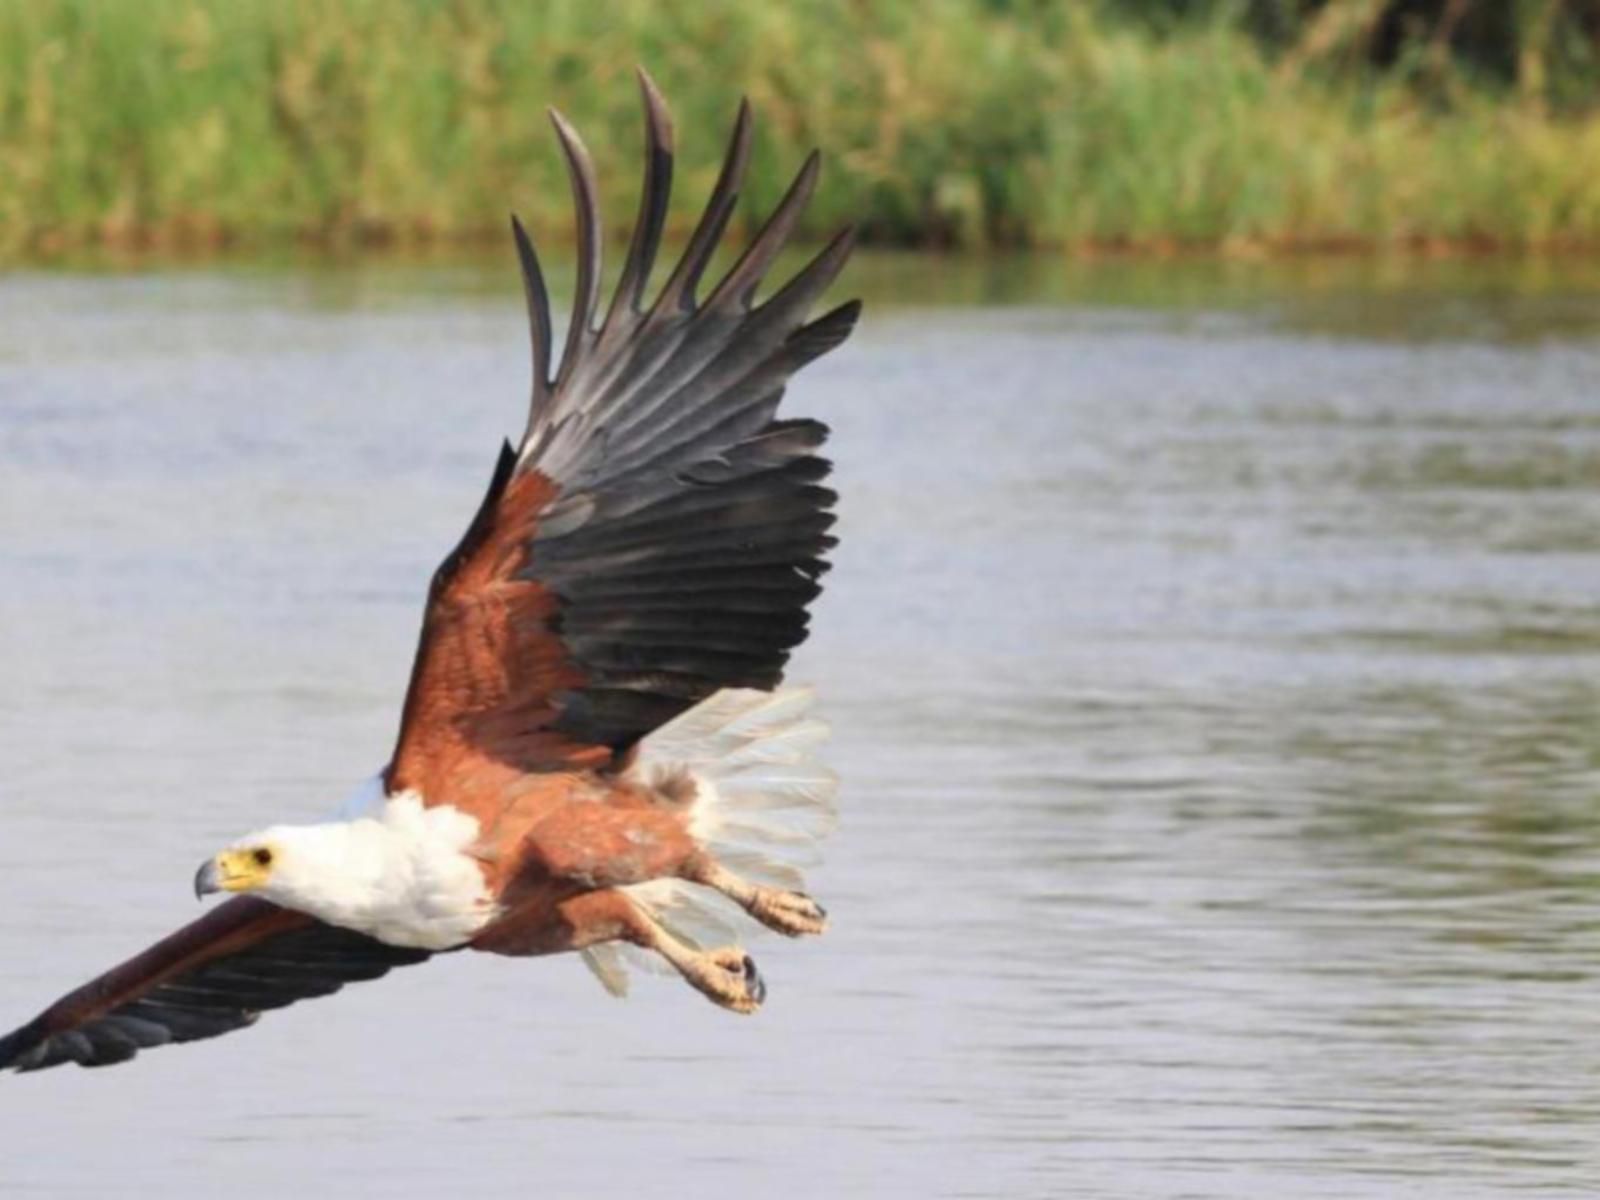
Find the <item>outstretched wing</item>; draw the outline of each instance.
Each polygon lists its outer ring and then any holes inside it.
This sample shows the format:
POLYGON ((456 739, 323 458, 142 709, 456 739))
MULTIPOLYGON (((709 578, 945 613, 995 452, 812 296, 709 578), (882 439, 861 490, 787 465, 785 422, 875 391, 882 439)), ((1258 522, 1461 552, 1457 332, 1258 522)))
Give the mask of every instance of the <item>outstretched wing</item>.
POLYGON ((464 538, 434 576, 388 787, 472 808, 469 780, 489 774, 607 766, 650 731, 722 687, 774 688, 792 648, 806 636, 806 605, 818 594, 835 494, 822 485, 830 464, 817 454, 828 429, 814 420, 776 420, 775 412, 791 374, 845 340, 860 310, 853 301, 807 323, 809 312, 845 263, 852 239, 846 230, 764 302, 755 296, 811 196, 819 164, 813 153, 760 233, 703 300, 696 293, 737 201, 750 151, 751 117, 742 104, 719 180, 683 254, 652 303, 644 300, 667 212, 672 164, 671 118, 653 85, 641 72, 647 131, 645 177, 639 217, 614 295, 600 319, 601 235, 593 167, 581 140, 559 114, 551 114, 570 171, 578 218, 578 274, 573 312, 559 368, 552 377, 552 323, 542 272, 522 226, 512 221, 530 315, 534 380, 529 421, 519 449, 504 448, 483 504, 464 538))
POLYGON ((390 946, 359 933, 334 927, 252 897, 235 897, 131 959, 62 998, 29 1023, 0 1039, 0 1069, 30 1071, 72 1062, 88 1067, 123 1062, 145 1048, 218 1036, 252 1024, 262 1011, 335 992, 348 983, 381 977, 394 967, 424 961, 429 951, 390 946))

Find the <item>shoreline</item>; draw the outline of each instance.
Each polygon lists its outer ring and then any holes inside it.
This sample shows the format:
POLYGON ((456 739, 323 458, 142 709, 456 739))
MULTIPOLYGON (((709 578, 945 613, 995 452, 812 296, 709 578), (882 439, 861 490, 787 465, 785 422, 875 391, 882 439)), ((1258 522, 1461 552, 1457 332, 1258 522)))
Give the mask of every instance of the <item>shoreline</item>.
MULTIPOLYGON (((1168 237, 1095 239, 973 246, 860 238, 859 249, 881 254, 953 259, 1027 257, 1040 261, 1092 262, 1098 260, 1264 262, 1363 260, 1464 260, 1509 261, 1567 258, 1600 262, 1600 238, 1556 238, 1534 241, 1489 236, 1449 237, 1422 234, 1390 238, 1364 238, 1340 235, 1182 240, 1168 237)), ((0 249, 0 271, 84 258, 174 263, 224 261, 304 253, 377 259, 488 254, 511 244, 509 228, 478 227, 418 234, 414 227, 284 231, 234 230, 181 222, 107 234, 36 231, 15 238, 10 249, 0 249)), ((539 249, 560 259, 571 255, 575 246, 569 232, 525 221, 539 249)), ((627 244, 628 228, 608 228, 606 246, 618 253, 627 244)), ((826 238, 798 238, 793 250, 822 249, 826 238)), ((663 255, 684 239, 669 235, 663 244, 663 255)), ((752 230, 733 234, 734 242, 754 235, 752 230)))
POLYGON ((1194 21, 1159 32, 1065 1, 1014 14, 978 0, 949 0, 931 21, 911 7, 820 0, 809 6, 529 6, 490 0, 350 6, 310 0, 149 0, 137 5, 40 0, 0 8, 0 263, 41 260, 98 246, 189 256, 298 245, 336 249, 492 244, 515 209, 546 247, 569 241, 568 181, 543 113, 558 106, 584 135, 594 158, 608 230, 631 223, 638 191, 640 122, 633 64, 646 65, 673 107, 677 130, 676 195, 669 226, 685 230, 715 177, 738 97, 749 96, 756 113, 754 152, 734 223, 747 228, 772 208, 809 150, 822 149, 824 167, 799 237, 813 242, 856 220, 865 246, 979 249, 1029 248, 1060 257, 1600 255, 1600 105, 1568 107, 1443 62, 1421 79, 1272 51, 1233 20, 1194 21))

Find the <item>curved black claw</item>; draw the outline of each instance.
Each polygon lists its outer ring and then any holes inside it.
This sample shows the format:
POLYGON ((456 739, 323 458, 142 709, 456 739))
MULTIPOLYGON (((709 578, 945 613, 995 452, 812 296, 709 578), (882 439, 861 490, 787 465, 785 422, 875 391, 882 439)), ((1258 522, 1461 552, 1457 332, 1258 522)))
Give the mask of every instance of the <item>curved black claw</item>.
POLYGON ((765 982, 754 961, 749 955, 745 955, 742 960, 742 966, 747 993, 752 1001, 757 1005, 762 1004, 766 998, 767 990, 765 982))

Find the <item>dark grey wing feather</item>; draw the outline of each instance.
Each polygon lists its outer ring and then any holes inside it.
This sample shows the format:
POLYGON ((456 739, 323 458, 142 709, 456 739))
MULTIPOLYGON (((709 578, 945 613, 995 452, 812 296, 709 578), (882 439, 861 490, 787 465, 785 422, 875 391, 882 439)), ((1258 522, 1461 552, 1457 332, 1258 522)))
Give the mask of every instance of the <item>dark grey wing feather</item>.
POLYGON ((554 117, 578 208, 579 270, 572 319, 556 378, 548 379, 551 320, 536 260, 518 233, 529 304, 536 376, 528 431, 518 452, 517 473, 539 473, 558 489, 532 529, 518 576, 549 588, 560 602, 555 626, 585 683, 554 696, 557 729, 576 740, 625 749, 650 730, 722 687, 775 687, 790 652, 806 636, 806 607, 820 589, 836 495, 823 484, 830 466, 818 453, 828 429, 814 420, 778 420, 776 412, 791 375, 847 338, 860 312, 853 301, 808 322, 809 313, 843 268, 853 241, 847 229, 761 304, 756 296, 796 227, 816 184, 820 159, 812 154, 765 225, 702 303, 695 294, 735 207, 749 157, 752 125, 748 106, 742 104, 717 184, 681 258, 651 305, 644 298, 666 217, 672 169, 672 125, 653 83, 642 77, 646 121, 645 180, 637 225, 604 321, 596 327, 601 259, 599 212, 592 163, 577 134, 558 114, 554 117))
POLYGON ((687 244, 683 254, 657 299, 656 312, 664 314, 693 309, 697 290, 736 205, 748 165, 753 126, 753 115, 748 101, 741 100, 728 150, 711 197, 687 244))
MULTIPOLYGON (((531 339, 532 357, 532 390, 530 402, 529 431, 549 401, 551 386, 549 378, 549 359, 552 336, 548 293, 536 252, 521 222, 513 215, 512 224, 514 241, 518 255, 527 307, 532 325, 531 339)), ((491 488, 490 497, 495 495, 495 489, 491 488)))
POLYGON ((593 325, 598 298, 602 265, 602 246, 597 185, 592 161, 580 137, 560 113, 552 109, 551 118, 566 159, 577 213, 578 270, 573 307, 564 352, 555 385, 557 397, 576 367, 586 356, 585 352, 595 336, 593 325))
POLYGON ((644 294, 666 222, 673 170, 671 118, 664 102, 649 77, 640 74, 646 117, 646 164, 639 212, 629 249, 601 334, 601 342, 605 341, 607 333, 619 328, 618 319, 622 310, 636 314, 642 311, 644 294))

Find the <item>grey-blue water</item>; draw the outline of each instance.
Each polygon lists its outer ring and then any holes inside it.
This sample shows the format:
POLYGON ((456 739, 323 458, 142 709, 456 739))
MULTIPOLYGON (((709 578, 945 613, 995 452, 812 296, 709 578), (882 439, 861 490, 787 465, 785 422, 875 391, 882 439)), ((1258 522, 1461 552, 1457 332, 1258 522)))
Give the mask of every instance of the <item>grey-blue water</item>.
MULTIPOLYGON (((844 540, 793 677, 818 683, 835 729, 845 817, 813 886, 834 917, 821 942, 755 944, 772 996, 753 1020, 717 1011, 675 980, 644 980, 626 1004, 607 998, 575 960, 448 959, 266 1017, 253 1030, 102 1071, 0 1077, 0 1193, 48 1196, 304 1196, 1451 1197, 1600 1194, 1600 295, 1594 272, 1558 268, 1094 266, 866 260, 855 275, 874 302, 857 337, 791 388, 788 409, 833 423, 844 540)), ((318 818, 387 755, 428 573, 468 519, 501 436, 520 428, 527 354, 509 258, 479 266, 313 266, 0 275, 0 1023, 6 1026, 193 915, 193 865, 225 839, 273 820, 318 818)))

